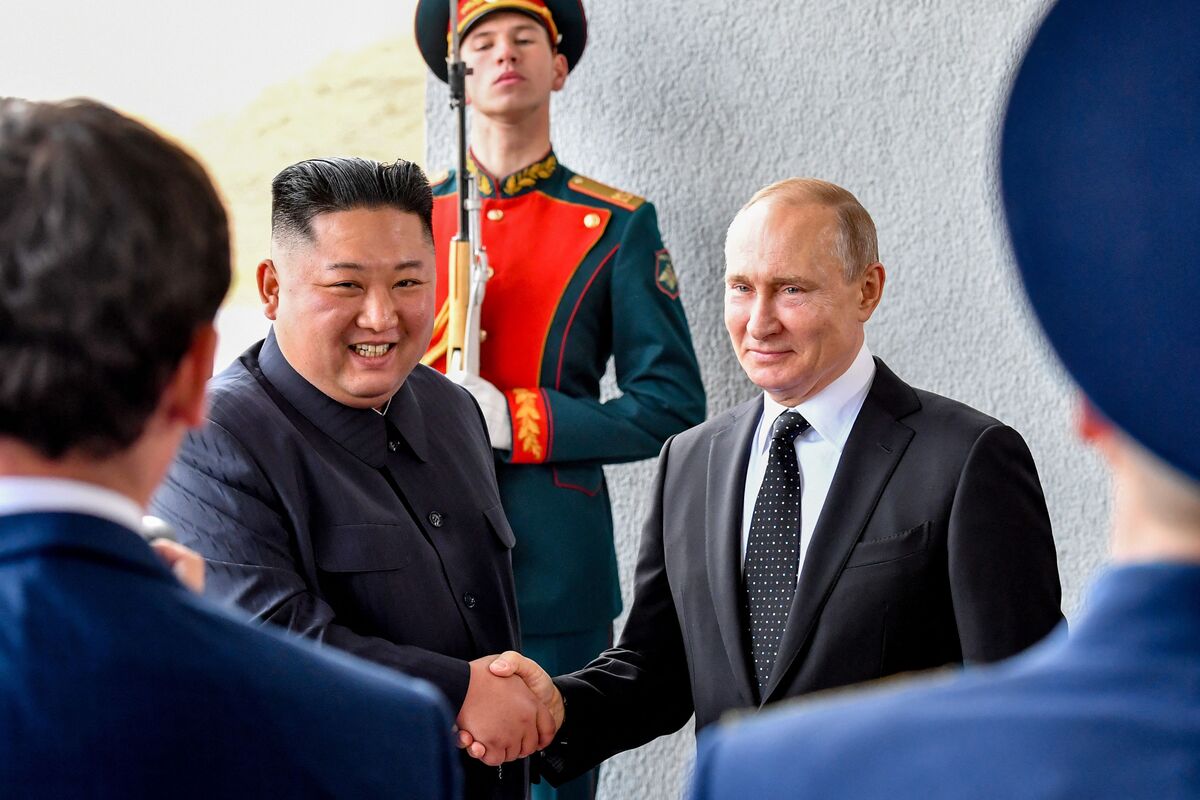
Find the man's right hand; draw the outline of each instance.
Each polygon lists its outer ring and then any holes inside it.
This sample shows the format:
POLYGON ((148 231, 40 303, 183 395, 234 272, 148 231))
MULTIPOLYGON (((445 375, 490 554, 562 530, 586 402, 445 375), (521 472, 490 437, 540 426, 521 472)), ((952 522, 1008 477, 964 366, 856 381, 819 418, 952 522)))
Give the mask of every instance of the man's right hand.
MULTIPOLYGON (((514 651, 507 651, 498 656, 486 658, 490 673, 499 678, 511 680, 515 677, 521 680, 549 715, 551 724, 548 728, 539 725, 539 737, 535 750, 543 749, 552 742, 565 717, 565 705, 561 695, 551 678, 536 662, 514 651)), ((469 754, 490 764, 496 763, 490 745, 473 734, 472 730, 460 724, 459 746, 467 749, 469 754)))
POLYGON ((535 695, 522 679, 495 674, 489 667, 497 657, 490 656, 470 661, 470 683, 457 719, 462 745, 467 746, 471 755, 493 766, 530 755, 551 741, 558 727, 549 709, 535 695))

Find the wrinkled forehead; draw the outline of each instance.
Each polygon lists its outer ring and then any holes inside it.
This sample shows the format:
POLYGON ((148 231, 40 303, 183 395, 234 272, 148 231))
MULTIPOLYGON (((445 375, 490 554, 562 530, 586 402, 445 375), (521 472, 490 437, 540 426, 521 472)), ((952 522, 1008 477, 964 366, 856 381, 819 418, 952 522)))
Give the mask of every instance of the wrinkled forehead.
POLYGON ((768 197, 740 210, 731 222, 726 234, 725 253, 772 250, 805 249, 814 245, 825 246, 834 240, 840 230, 836 209, 818 202, 799 202, 768 197))

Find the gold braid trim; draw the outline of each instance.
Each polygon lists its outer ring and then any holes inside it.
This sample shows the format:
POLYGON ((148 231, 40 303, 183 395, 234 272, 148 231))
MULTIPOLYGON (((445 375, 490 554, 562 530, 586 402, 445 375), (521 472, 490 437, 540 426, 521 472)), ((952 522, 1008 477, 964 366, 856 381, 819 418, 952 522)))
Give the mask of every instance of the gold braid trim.
POLYGON ((493 188, 492 183, 488 176, 480 169, 471 155, 468 155, 468 172, 476 177, 481 196, 490 196, 493 192, 493 188))
POLYGON ((644 198, 609 186, 581 175, 575 175, 568 182, 569 187, 575 191, 613 204, 630 211, 634 211, 646 202, 644 198))
POLYGON ((549 178, 557 167, 558 163, 555 155, 551 154, 544 160, 531 165, 507 177, 504 182, 503 191, 505 195, 514 195, 526 188, 534 186, 538 180, 544 180, 549 178))
POLYGON ((518 388, 513 390, 514 401, 517 407, 514 416, 517 423, 516 437, 521 443, 523 451, 530 454, 537 460, 541 460, 543 456, 543 450, 540 442, 541 430, 541 415, 538 410, 539 393, 526 389, 518 388))

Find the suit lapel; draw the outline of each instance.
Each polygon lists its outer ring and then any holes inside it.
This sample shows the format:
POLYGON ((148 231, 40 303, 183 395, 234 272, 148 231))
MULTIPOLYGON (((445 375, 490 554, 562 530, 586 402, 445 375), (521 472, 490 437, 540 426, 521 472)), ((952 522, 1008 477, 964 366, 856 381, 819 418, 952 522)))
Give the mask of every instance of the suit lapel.
POLYGON ((897 420, 918 409, 920 404, 915 392, 892 373, 882 362, 876 359, 876 372, 872 385, 846 444, 816 526, 804 562, 775 665, 762 702, 769 701, 791 669, 794 661, 811 636, 814 625, 853 548, 866 526, 890 477, 913 436, 913 430, 897 420))
POLYGON ((741 583, 740 546, 743 500, 751 440, 761 414, 762 397, 736 407, 729 413, 733 418, 729 424, 714 434, 710 442, 707 476, 706 541, 707 570, 717 620, 725 650, 744 705, 753 706, 753 690, 747 660, 740 606, 741 583))

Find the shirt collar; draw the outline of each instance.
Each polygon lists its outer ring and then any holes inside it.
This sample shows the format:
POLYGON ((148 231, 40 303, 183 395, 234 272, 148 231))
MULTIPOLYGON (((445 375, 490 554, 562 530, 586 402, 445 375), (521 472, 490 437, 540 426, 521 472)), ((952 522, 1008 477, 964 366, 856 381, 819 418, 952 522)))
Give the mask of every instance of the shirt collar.
POLYGON ((468 153, 467 170, 477 178, 481 196, 507 198, 524 194, 537 188, 542 182, 550 180, 561 168, 552 148, 543 158, 511 174, 502 177, 494 175, 475 159, 473 153, 468 153))
POLYGON ((427 442, 422 411, 407 379, 391 400, 384 416, 371 409, 353 408, 335 401, 310 383, 294 369, 280 350, 272 328, 259 353, 259 364, 264 376, 295 409, 316 427, 358 458, 375 468, 382 468, 386 462, 391 428, 401 436, 413 454, 421 461, 426 461, 427 442))
POLYGON ((64 512, 83 514, 107 520, 136 532, 142 529, 143 509, 132 499, 113 490, 90 483, 58 478, 13 476, 0 478, 0 516, 33 513, 64 512))
POLYGON ((811 426, 811 431, 824 440, 833 444, 839 452, 843 449, 875 375, 875 363, 865 341, 850 366, 826 388, 794 407, 786 407, 775 401, 765 392, 762 417, 756 434, 755 445, 759 453, 766 452, 770 444, 771 423, 784 411, 791 410, 800 412, 811 426))

